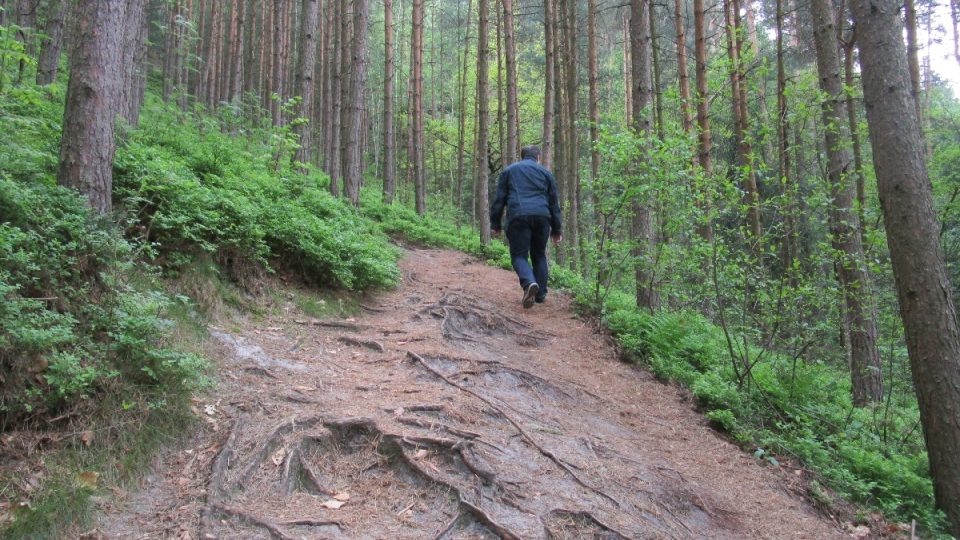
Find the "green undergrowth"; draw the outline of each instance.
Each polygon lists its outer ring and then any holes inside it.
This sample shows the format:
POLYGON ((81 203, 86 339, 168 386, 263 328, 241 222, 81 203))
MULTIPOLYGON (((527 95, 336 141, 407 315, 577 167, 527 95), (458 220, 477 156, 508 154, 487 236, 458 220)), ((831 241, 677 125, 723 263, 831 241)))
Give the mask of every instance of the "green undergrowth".
POLYGON ((304 282, 322 287, 357 290, 394 285, 398 278, 396 262, 398 255, 381 230, 327 190, 329 180, 320 172, 303 173, 290 165, 290 157, 279 157, 270 137, 236 136, 222 133, 214 119, 183 117, 168 107, 151 100, 144 112, 144 128, 131 133, 118 153, 115 165, 115 198, 130 217, 128 232, 153 248, 154 261, 172 272, 201 255, 209 255, 228 276, 252 288, 264 273, 280 270, 296 273, 304 282))
MULTIPOLYGON (((787 457, 814 474, 810 495, 829 508, 832 497, 818 487, 821 483, 842 498, 883 512, 888 520, 906 522, 914 520, 934 537, 946 528, 943 514, 935 510, 933 492, 916 400, 911 396, 863 408, 852 407, 848 373, 832 365, 790 358, 781 354, 768 354, 752 368, 752 376, 738 382, 724 330, 694 311, 651 313, 636 309, 633 296, 619 292, 610 293, 602 307, 589 305, 592 293, 577 275, 565 270, 555 272, 566 287, 574 291, 582 309, 601 312, 603 323, 616 338, 626 360, 647 366, 659 378, 681 384, 692 392, 713 427, 728 434, 765 466, 781 466, 776 457, 787 457)), ((751 357, 756 358, 760 350, 752 350, 751 357)))
POLYGON ((474 255, 492 265, 507 269, 511 268, 508 248, 503 242, 495 240, 486 246, 482 244, 476 229, 468 226, 457 224, 454 212, 447 207, 439 204, 431 205, 431 212, 424 216, 419 216, 413 209, 401 204, 385 204, 376 185, 362 191, 361 204, 361 213, 380 227, 383 232, 407 242, 426 246, 455 249, 474 255))

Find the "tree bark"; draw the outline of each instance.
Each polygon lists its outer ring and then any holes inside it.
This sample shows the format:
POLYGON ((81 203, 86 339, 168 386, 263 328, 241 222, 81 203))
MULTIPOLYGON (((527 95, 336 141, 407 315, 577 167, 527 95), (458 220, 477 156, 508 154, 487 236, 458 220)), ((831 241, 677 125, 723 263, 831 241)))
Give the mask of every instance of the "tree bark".
POLYGON ((42 39, 40 53, 37 70, 36 81, 38 85, 48 85, 55 81, 59 64, 63 42, 63 32, 67 6, 67 0, 51 0, 44 29, 45 35, 42 39))
POLYGON ((470 45, 470 23, 472 15, 472 0, 468 0, 467 8, 466 27, 463 44, 462 57, 462 68, 459 74, 459 118, 457 160, 457 174, 454 197, 455 208, 460 208, 463 203, 463 182, 465 175, 465 165, 467 101, 466 97, 468 60, 470 45))
POLYGON ((69 53, 71 70, 68 84, 61 142, 58 181, 60 185, 74 189, 86 196, 91 207, 102 215, 112 211, 112 164, 116 148, 114 137, 114 121, 121 108, 123 72, 121 48, 126 1, 121 0, 89 0, 77 5, 74 15, 73 42, 69 53))
POLYGON ((590 176, 593 186, 598 182, 601 156, 598 145, 600 116, 599 109, 599 69, 596 28, 596 0, 587 0, 588 16, 588 90, 590 133, 591 163, 590 176))
POLYGON ((394 98, 394 64, 393 11, 393 0, 384 0, 384 25, 385 59, 383 115, 383 130, 384 142, 383 177, 384 181, 383 192, 383 199, 385 203, 392 204, 395 196, 396 184, 396 138, 395 134, 393 102, 394 98))
MULTIPOLYGON (((698 129, 698 145, 697 158, 704 175, 709 180, 713 173, 712 164, 712 136, 710 123, 707 62, 706 11, 704 0, 694 0, 695 34, 695 69, 697 93, 696 100, 696 114, 698 129)), ((706 220, 699 228, 699 235, 709 242, 713 237, 712 223, 708 216, 706 220)), ((705 196, 700 209, 709 215, 709 196, 705 196)))
POLYGON ((786 200, 784 212, 784 235, 782 247, 782 260, 785 271, 789 273, 791 284, 796 285, 798 276, 792 269, 798 256, 796 245, 797 227, 796 229, 797 207, 796 200, 799 194, 791 178, 789 147, 789 141, 790 129, 787 103, 784 40, 784 0, 777 0, 776 7, 777 104, 778 117, 777 132, 777 140, 778 178, 786 200))
POLYGON ((295 153, 294 160, 305 164, 311 161, 312 141, 314 118, 313 108, 315 93, 315 82, 314 77, 317 52, 317 34, 319 26, 319 0, 303 0, 301 19, 301 38, 297 69, 297 91, 302 100, 298 112, 299 117, 306 120, 296 126, 296 132, 299 137, 300 146, 295 153))
POLYGON ((907 38, 907 57, 911 86, 911 90, 916 106, 917 112, 917 116, 921 121, 921 131, 922 129, 922 118, 920 81, 919 50, 917 24, 917 13, 915 0, 905 0, 904 3, 906 38, 907 38))
POLYGON ((489 0, 478 0, 477 70, 477 126, 475 175, 476 175, 477 212, 480 223, 481 243, 485 246, 489 244, 491 237, 489 211, 488 213, 489 201, 488 132, 489 113, 488 94, 489 16, 489 0))
POLYGON ((286 96, 285 79, 285 68, 283 59, 285 34, 284 15, 285 2, 292 0, 273 0, 273 13, 272 17, 273 29, 272 35, 273 39, 271 87, 271 94, 276 94, 276 98, 270 95, 270 108, 273 126, 282 126, 285 122, 281 108, 282 102, 286 96))
POLYGON ((409 150, 411 154, 413 179, 415 188, 415 208, 418 215, 426 215, 426 176, 424 155, 423 80, 423 44, 424 0, 413 0, 412 10, 411 51, 411 113, 412 146, 409 150))
MULTIPOLYGON (((857 208, 861 239, 861 243, 866 239, 866 222, 865 217, 866 201, 864 172, 858 117, 852 92, 846 92, 846 107, 848 118, 848 127, 850 135, 854 160, 854 170, 857 199, 857 208)), ((853 50, 855 43, 854 35, 844 44, 844 83, 847 88, 854 88, 854 73, 853 50)))
POLYGON ((682 126, 684 134, 689 134, 692 129, 693 120, 690 113, 690 92, 687 60, 686 37, 685 4, 684 0, 674 0, 674 17, 675 23, 679 86, 682 126))
POLYGON ((138 126, 140 109, 142 105, 146 82, 146 56, 148 21, 146 12, 148 0, 128 0, 126 5, 125 18, 123 25, 123 41, 121 50, 123 55, 121 62, 124 67, 123 80, 121 84, 122 98, 120 113, 129 125, 134 127, 138 126))
POLYGON ((503 11, 503 17, 506 75, 506 112, 507 134, 506 153, 503 160, 504 166, 517 160, 520 152, 519 131, 519 114, 517 76, 517 66, 513 6, 513 0, 501 0, 503 11))
POLYGON ((851 157, 845 146, 849 136, 843 86, 841 81, 836 29, 830 0, 811 0, 811 12, 814 22, 814 37, 820 86, 826 97, 821 105, 826 149, 829 162, 827 173, 833 205, 830 211, 831 242, 839 255, 836 266, 844 301, 844 310, 850 334, 852 398, 855 405, 862 406, 883 400, 882 372, 877 339, 876 317, 872 290, 860 237, 858 220, 854 208, 854 189, 850 182, 851 157))
POLYGON ((556 54, 555 7, 555 0, 544 0, 545 69, 544 80, 544 101, 541 152, 541 162, 545 168, 551 169, 553 165, 554 147, 554 118, 556 74, 555 68, 556 62, 555 58, 556 54))
POLYGON ((359 206, 359 199, 361 183, 362 138, 364 121, 366 74, 366 65, 365 56, 368 15, 367 0, 354 0, 354 12, 352 54, 352 62, 349 105, 351 110, 344 166, 344 186, 346 198, 355 206, 359 206))
POLYGON ((950 283, 939 238, 939 229, 920 134, 920 120, 917 116, 907 69, 907 60, 898 17, 899 3, 895 0, 853 0, 851 7, 857 25, 865 103, 879 193, 913 377, 927 449, 937 506, 947 514, 954 536, 960 536, 960 438, 960 331, 950 283))
POLYGON ((752 237, 752 248, 755 255, 760 253, 760 242, 762 234, 759 195, 754 164, 752 158, 752 148, 749 140, 747 94, 745 86, 745 74, 741 57, 742 35, 739 13, 739 2, 735 0, 723 0, 724 9, 728 56, 730 63, 730 74, 735 138, 737 143, 737 165, 739 169, 737 173, 744 193, 744 203, 747 209, 746 221, 752 237))
POLYGON ((348 143, 353 122, 351 116, 354 111, 351 105, 353 72, 355 67, 352 63, 352 49, 353 37, 352 18, 353 0, 341 0, 341 11, 338 15, 340 20, 341 38, 340 64, 341 68, 340 109, 334 113, 339 115, 339 147, 337 151, 339 155, 339 181, 343 181, 343 195, 347 197, 346 172, 349 166, 348 143))
MULTIPOLYGON (((651 80, 649 18, 649 0, 630 0, 630 33, 632 68, 632 106, 633 112, 632 127, 637 134, 646 139, 651 131, 649 107, 652 95, 651 80)), ((652 312, 660 307, 660 298, 655 286, 652 264, 654 236, 649 196, 645 193, 634 198, 631 233, 637 245, 631 252, 635 258, 636 300, 637 306, 652 312)))

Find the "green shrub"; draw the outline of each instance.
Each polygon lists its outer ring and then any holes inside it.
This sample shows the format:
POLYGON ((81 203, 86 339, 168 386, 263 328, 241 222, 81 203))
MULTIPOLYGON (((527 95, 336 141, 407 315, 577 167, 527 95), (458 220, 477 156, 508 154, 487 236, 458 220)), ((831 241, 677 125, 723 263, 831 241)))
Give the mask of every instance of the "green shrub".
POLYGON ((162 317, 169 300, 159 292, 141 292, 125 281, 125 275, 145 272, 133 260, 135 250, 114 228, 89 212, 84 201, 73 192, 44 184, 25 185, 0 176, 0 265, 0 380, 4 381, 0 398, 0 422, 6 425, 37 409, 53 411, 64 405, 85 400, 106 387, 121 374, 124 383, 177 393, 202 381, 203 359, 175 351, 165 346, 173 324, 162 317))
POLYGON ((152 247, 155 261, 174 272, 201 254, 209 253, 228 275, 248 286, 249 276, 260 278, 263 272, 281 269, 299 273, 306 281, 327 287, 363 290, 367 288, 391 286, 397 282, 396 253, 379 229, 360 217, 346 202, 330 195, 326 188, 328 181, 320 172, 304 175, 273 159, 269 142, 258 143, 255 138, 231 137, 209 129, 203 122, 177 121, 177 115, 155 102, 144 111, 144 129, 133 132, 116 157, 114 201, 130 215, 129 232, 152 247))

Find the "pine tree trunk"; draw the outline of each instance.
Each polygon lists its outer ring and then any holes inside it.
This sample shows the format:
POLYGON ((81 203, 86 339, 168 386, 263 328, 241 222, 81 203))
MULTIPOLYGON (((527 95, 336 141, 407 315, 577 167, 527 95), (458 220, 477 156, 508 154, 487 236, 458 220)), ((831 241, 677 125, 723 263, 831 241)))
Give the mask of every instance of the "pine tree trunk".
POLYGON ((559 15, 562 19, 563 34, 561 38, 564 42, 564 100, 562 104, 566 109, 564 156, 564 171, 567 201, 565 235, 567 239, 568 262, 571 266, 576 267, 578 243, 579 245, 580 213, 579 209, 580 191, 578 129, 576 124, 578 113, 577 100, 577 25, 576 0, 561 0, 562 9, 559 15))
POLYGON ((146 32, 148 23, 146 14, 147 0, 128 0, 125 10, 121 51, 122 57, 121 64, 125 67, 122 75, 120 113, 129 125, 136 126, 139 118, 139 111, 142 100, 140 89, 145 87, 146 67, 146 32))
POLYGON ((919 47, 918 41, 917 20, 917 13, 915 0, 904 0, 905 25, 907 42, 907 57, 911 86, 911 92, 915 102, 917 111, 917 116, 921 121, 921 129, 922 127, 921 95, 920 86, 919 47))
POLYGON ((243 91, 244 81, 246 19, 246 8, 247 0, 237 0, 234 12, 234 19, 232 23, 231 44, 230 84, 226 97, 230 102, 239 102, 243 91))
POLYGON ((836 36, 836 28, 830 0, 811 0, 811 11, 814 21, 814 32, 820 88, 826 96, 822 109, 826 149, 829 161, 827 172, 833 204, 830 213, 830 227, 833 247, 839 255, 836 266, 845 305, 845 313, 849 326, 850 337, 852 396, 855 405, 862 406, 883 400, 882 373, 877 338, 876 319, 872 287, 866 269, 866 263, 860 237, 858 220, 854 208, 854 189, 850 182, 851 157, 846 147, 849 135, 846 126, 846 104, 840 74, 840 66, 836 36))
POLYGON ((424 154, 423 70, 423 48, 424 0, 413 0, 411 43, 411 98, 412 104, 411 117, 412 147, 409 149, 411 153, 413 178, 415 189, 415 206, 417 214, 422 215, 426 214, 426 176, 424 154))
POLYGON ((653 82, 652 92, 652 96, 654 107, 654 125, 657 136, 661 141, 665 138, 663 118, 662 95, 660 57, 660 51, 657 32, 656 19, 656 3, 651 1, 648 13, 650 21, 649 25, 651 40, 652 78, 653 82))
POLYGON ((384 144, 383 173, 384 184, 383 199, 385 203, 392 204, 395 196, 396 186, 396 140, 394 124, 394 64, 393 11, 393 0, 384 0, 384 16, 385 63, 384 82, 383 127, 384 144))
POLYGON ((693 120, 690 113, 690 92, 687 60, 685 6, 684 0, 674 0, 674 14, 676 37, 677 56, 681 114, 683 132, 687 134, 691 133, 693 120))
POLYGON ((37 69, 36 81, 38 85, 48 85, 55 81, 59 64, 63 42, 63 32, 67 6, 67 0, 51 0, 44 29, 37 69))
MULTIPOLYGON (((705 178, 709 179, 713 176, 712 159, 712 136, 710 122, 707 59, 706 10, 704 0, 694 0, 695 36, 695 73, 697 93, 696 100, 696 115, 698 130, 698 143, 697 160, 705 178)), ((713 237, 712 221, 709 216, 710 208, 710 199, 708 195, 701 204, 701 209, 707 216, 705 222, 698 227, 698 232, 701 238, 708 241, 712 241, 713 237)))
POLYGON ((740 53, 742 45, 742 31, 739 15, 739 3, 735 0, 723 0, 724 9, 728 56, 730 63, 730 77, 735 137, 737 144, 737 163, 741 186, 744 193, 744 204, 747 209, 746 221, 752 237, 752 251, 759 255, 762 232, 760 216, 759 195, 756 178, 756 173, 752 158, 752 149, 749 139, 747 99, 744 69, 740 53))
POLYGON ((353 0, 342 0, 341 5, 343 9, 339 15, 341 23, 341 76, 339 121, 339 142, 340 146, 337 150, 339 154, 339 181, 343 181, 343 195, 348 196, 347 187, 345 179, 347 169, 350 165, 348 158, 348 146, 351 129, 353 125, 351 115, 353 111, 350 101, 352 94, 351 86, 354 68, 352 64, 352 47, 353 39, 352 18, 353 0))
POLYGON ((489 0, 478 0, 477 70, 477 111, 476 166, 476 176, 477 212, 480 223, 481 243, 485 246, 489 244, 491 237, 489 211, 489 199, 488 134, 489 111, 488 98, 488 72, 489 38, 488 34, 489 22, 489 0))
POLYGON ((301 99, 298 115, 307 121, 296 125, 296 132, 299 137, 300 148, 295 153, 294 160, 305 164, 311 162, 312 139, 314 119, 313 109, 315 88, 314 76, 317 52, 317 36, 319 25, 319 0, 303 0, 301 19, 301 39, 300 46, 301 52, 298 59, 297 72, 297 91, 301 99))
MULTIPOLYGON (((24 50, 25 56, 34 56, 36 49, 37 19, 37 14, 40 4, 40 0, 16 0, 16 23, 18 28, 15 34, 15 38, 24 45, 24 50)), ((26 59, 22 58, 19 63, 17 79, 17 84, 21 83, 27 64, 26 59)))
POLYGON ((504 39, 506 67, 507 112, 507 137, 506 154, 503 162, 504 166, 517 160, 519 155, 520 148, 519 135, 519 114, 517 76, 517 67, 513 7, 513 0, 501 0, 503 11, 504 39))
POLYGON ((622 24, 623 46, 624 44, 623 57, 623 75, 625 124, 632 125, 633 119, 633 105, 632 90, 633 86, 632 75, 632 67, 630 29, 630 11, 626 10, 623 17, 622 24))
POLYGON ((341 132, 340 125, 343 120, 342 113, 344 108, 342 98, 342 87, 347 84, 344 76, 347 69, 344 65, 343 56, 343 50, 346 45, 343 20, 347 5, 346 0, 331 0, 339 3, 339 13, 331 17, 334 33, 334 45, 331 51, 331 59, 333 75, 331 97, 332 105, 330 109, 331 119, 328 146, 329 166, 327 171, 330 177, 330 191, 335 196, 340 196, 341 155, 340 151, 341 141, 341 132))
POLYGON ((273 0, 273 10, 272 21, 273 27, 272 38, 273 36, 271 87, 271 93, 276 95, 279 99, 270 96, 270 108, 273 126, 281 126, 285 124, 281 108, 282 103, 286 96, 285 79, 286 74, 283 61, 285 34, 284 21, 285 5, 289 0, 273 0))
POLYGON ((463 44, 462 57, 462 67, 459 74, 459 117, 457 159, 457 174, 454 198, 455 207, 460 209, 463 202, 463 181, 466 175, 465 166, 467 101, 466 97, 468 61, 470 46, 470 33, 473 2, 468 0, 466 16, 466 27, 463 44))
POLYGON ((121 49, 126 1, 121 0, 89 0, 77 6, 73 15, 73 41, 69 51, 71 71, 68 84, 61 142, 58 181, 60 185, 74 189, 87 197, 92 208, 101 214, 109 214, 112 209, 112 164, 116 148, 114 137, 115 118, 121 109, 123 74, 126 68, 122 63, 121 49))
POLYGON ((792 269, 798 256, 796 249, 797 222, 797 208, 796 199, 800 195, 791 178, 789 146, 790 129, 787 104, 784 41, 784 0, 777 0, 776 7, 777 109, 778 113, 777 134, 777 144, 778 176, 782 191, 786 199, 784 214, 784 235, 782 249, 783 268, 789 273, 789 278, 792 285, 796 285, 798 276, 792 269))
POLYGON ((362 140, 364 121, 366 74, 365 56, 368 15, 367 0, 354 0, 354 12, 352 54, 352 62, 349 106, 351 110, 349 127, 344 166, 344 180, 345 196, 355 206, 359 206, 359 200, 361 181, 362 140))
POLYGON ((937 506, 946 513, 954 536, 960 536, 960 437, 960 331, 950 283, 939 238, 939 229, 920 133, 920 120, 917 116, 907 68, 907 58, 898 17, 900 3, 895 0, 854 0, 850 6, 857 25, 865 103, 878 187, 901 314, 903 318, 914 386, 917 394, 937 506))
MULTIPOLYGON (((865 182, 861 143, 859 133, 859 124, 854 99, 851 92, 845 92, 846 98, 846 106, 848 118, 848 127, 850 135, 854 160, 854 174, 856 183, 857 207, 861 238, 861 242, 866 240, 866 226, 865 213, 866 205, 865 182)), ((852 35, 848 42, 844 42, 844 83, 847 88, 854 88, 853 48, 855 43, 852 35)))
MULTIPOLYGON (((651 131, 649 106, 652 98, 649 19, 649 0, 630 0, 630 35, 632 66, 632 106, 633 112, 632 127, 638 135, 648 137, 651 131)), ((643 194, 634 199, 631 233, 636 242, 636 246, 631 252, 635 258, 636 300, 638 307, 653 312, 659 308, 660 299, 654 283, 652 259, 654 236, 649 195, 643 194)))
POLYGON ((541 152, 541 162, 545 168, 551 169, 553 165, 554 147, 554 103, 556 80, 555 66, 556 62, 556 35, 554 22, 555 0, 544 0, 545 69, 544 78, 544 101, 541 152))
POLYGON ((590 136, 591 160, 590 178, 593 185, 598 181, 601 155, 598 146, 600 117, 599 108, 599 69, 596 28, 596 0, 588 0, 588 21, 587 25, 588 39, 588 75, 590 136))

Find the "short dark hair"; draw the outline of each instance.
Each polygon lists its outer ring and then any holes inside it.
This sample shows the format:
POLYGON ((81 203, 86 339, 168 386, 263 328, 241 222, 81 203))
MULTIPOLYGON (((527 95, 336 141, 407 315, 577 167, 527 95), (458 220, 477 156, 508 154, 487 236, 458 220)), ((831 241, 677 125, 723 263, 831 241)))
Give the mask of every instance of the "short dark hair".
POLYGON ((521 148, 521 159, 526 159, 530 158, 535 159, 539 159, 541 152, 540 148, 536 145, 531 145, 521 148))

